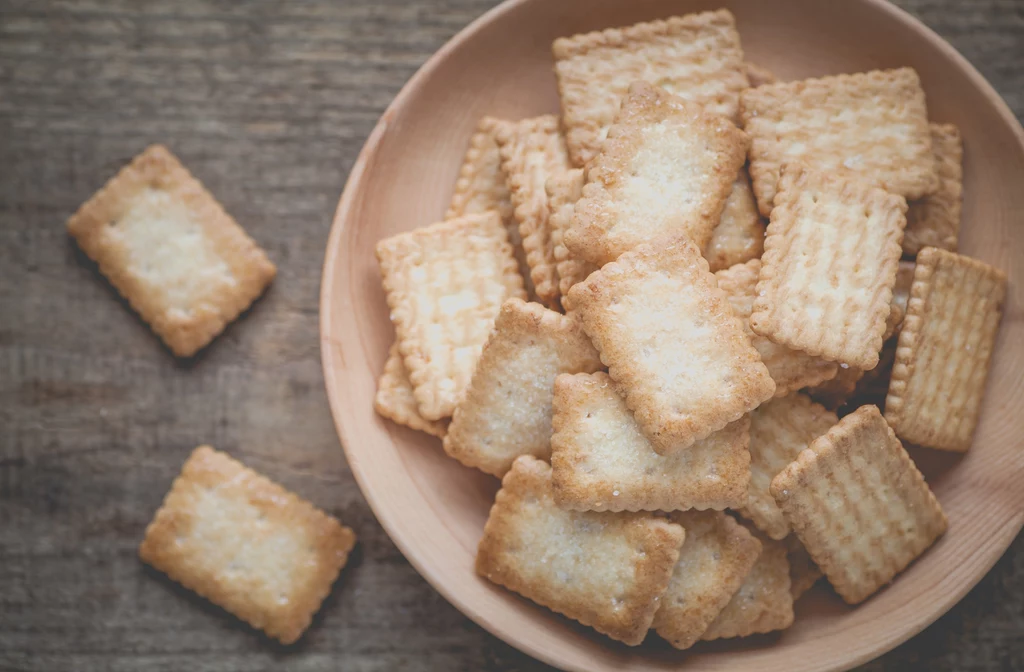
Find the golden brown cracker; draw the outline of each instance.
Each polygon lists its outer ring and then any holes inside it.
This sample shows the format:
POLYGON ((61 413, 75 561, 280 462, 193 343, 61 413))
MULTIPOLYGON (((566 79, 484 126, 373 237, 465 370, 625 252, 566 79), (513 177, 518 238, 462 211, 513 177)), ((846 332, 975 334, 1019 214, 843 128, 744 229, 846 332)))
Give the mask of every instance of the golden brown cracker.
POLYGON ((816 584, 823 574, 814 562, 795 534, 790 534, 784 541, 787 548, 788 557, 790 568, 791 591, 794 602, 816 584))
POLYGON ((378 382, 378 386, 374 401, 374 408, 378 414, 399 424, 428 433, 436 437, 443 438, 447 432, 449 420, 427 421, 419 413, 412 385, 396 343, 390 348, 383 372, 378 382))
POLYGON ((597 266, 580 258, 569 251, 564 242, 564 234, 570 227, 576 203, 581 196, 584 182, 584 171, 580 169, 573 169, 558 176, 550 178, 545 186, 549 200, 549 223, 557 274, 559 279, 559 292, 563 309, 570 310, 567 295, 572 286, 586 279, 593 271, 597 270, 597 266))
POLYGON ((744 62, 744 69, 751 87, 757 87, 777 83, 778 79, 772 71, 766 68, 751 62, 744 62))
POLYGON ((765 224, 761 218, 756 205, 746 169, 741 169, 728 197, 718 223, 713 230, 704 254, 713 273, 760 257, 763 251, 765 232, 765 224))
POLYGON ((957 251, 962 205, 963 179, 963 145, 959 129, 953 124, 931 124, 930 129, 933 152, 937 163, 939 186, 937 191, 919 200, 911 202, 907 214, 907 225, 902 247, 905 254, 916 255, 923 247, 930 246, 957 251))

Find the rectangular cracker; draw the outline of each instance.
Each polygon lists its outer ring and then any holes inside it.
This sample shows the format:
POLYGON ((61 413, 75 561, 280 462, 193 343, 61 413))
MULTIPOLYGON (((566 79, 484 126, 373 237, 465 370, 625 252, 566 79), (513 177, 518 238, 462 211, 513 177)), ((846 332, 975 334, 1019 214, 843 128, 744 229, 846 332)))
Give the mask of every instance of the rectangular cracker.
POLYGON ((837 416, 801 393, 794 393, 784 397, 771 400, 750 412, 750 437, 751 477, 746 504, 739 512, 770 538, 780 540, 787 536, 790 530, 769 491, 772 479, 804 450, 812 440, 823 434, 839 421, 837 416))
POLYGON ((571 227, 565 234, 565 245, 576 255, 598 265, 606 264, 639 244, 664 236, 685 233, 704 250, 719 221, 740 169, 745 162, 748 138, 725 118, 706 113, 700 105, 688 102, 641 81, 631 86, 600 153, 589 164, 581 199, 576 203, 571 227))
POLYGON ((763 251, 765 232, 765 224, 761 218, 754 198, 747 171, 743 167, 734 182, 718 223, 713 230, 704 254, 713 273, 760 257, 763 251))
POLYGON ((751 87, 757 87, 777 83, 778 79, 772 71, 755 63, 745 62, 744 69, 751 87))
POLYGON ((725 9, 676 17, 557 39, 552 46, 569 151, 576 166, 584 166, 599 153, 608 130, 630 85, 637 80, 647 81, 685 99, 704 106, 710 113, 736 120, 740 91, 748 86, 740 40, 733 15, 725 9))
POLYGON ((901 248, 900 243, 905 223, 906 202, 903 198, 868 184, 814 172, 798 165, 785 167, 766 236, 765 249, 750 325, 754 332, 788 347, 867 370, 876 366, 883 340, 901 248))
POLYGON ((146 531, 138 552, 142 560, 181 584, 285 644, 293 643, 303 634, 342 569, 356 540, 354 532, 306 501, 208 446, 200 446, 193 451, 146 531))
POLYGON ((450 416, 461 399, 502 303, 509 297, 525 298, 523 284, 499 212, 467 215, 378 241, 377 253, 397 342, 413 387, 420 415, 426 420, 435 421, 450 416))
POLYGON ((664 456, 657 454, 644 436, 606 372, 560 376, 555 381, 553 434, 551 438, 551 459, 555 500, 561 506, 577 510, 611 511, 717 509, 742 506, 746 499, 750 470, 750 456, 747 451, 749 419, 745 416, 686 449, 664 456))
POLYGON ((570 307, 567 295, 572 286, 586 279, 598 266, 580 258, 569 251, 564 242, 564 234, 570 227, 576 203, 581 198, 585 172, 581 169, 573 169, 560 175, 550 178, 545 186, 549 201, 549 224, 557 275, 559 279, 559 292, 563 309, 569 311, 570 307))
POLYGON ((599 356, 577 320, 532 303, 513 298, 505 302, 501 309, 463 400, 456 409, 443 445, 447 454, 463 463, 499 477, 505 474, 518 456, 526 454, 547 460, 551 452, 553 387, 558 374, 596 371, 603 368, 599 356))
POLYGON ((276 267, 252 239, 165 146, 152 144, 97 192, 67 221, 67 229, 85 253, 98 264, 99 270, 176 356, 188 358, 207 345, 263 292, 276 275, 276 267))
POLYGON ((418 431, 422 431, 442 439, 447 432, 449 422, 447 418, 437 421, 426 421, 419 413, 414 391, 397 345, 395 342, 390 348, 383 372, 378 382, 378 387, 374 401, 374 408, 378 414, 395 422, 418 431))
POLYGON ((495 137, 500 149, 503 170, 507 176, 514 211, 536 296, 552 309, 558 305, 558 282, 548 221, 549 213, 545 184, 548 179, 569 169, 569 161, 564 139, 560 132, 558 116, 544 115, 515 122, 507 122, 498 126, 495 137))
POLYGON ((930 124, 932 148, 936 160, 939 182, 937 191, 909 204, 907 215, 907 226, 903 242, 904 254, 915 255, 924 247, 931 246, 956 252, 961 218, 963 183, 963 145, 959 128, 952 124, 930 124))
POLYGON ((836 363, 780 345, 750 330, 749 318, 753 308, 757 284, 761 268, 761 261, 757 258, 714 273, 719 287, 725 293, 751 339, 752 344, 759 354, 776 386, 775 397, 781 397, 808 386, 816 385, 836 377, 838 370, 836 363))
POLYGON ((685 535, 682 527, 648 513, 609 514, 566 511, 557 506, 552 497, 550 466, 528 455, 518 458, 503 479, 480 541, 475 567, 479 575, 630 646, 642 643, 670 580, 685 535))
POLYGON ((810 555, 845 601, 856 605, 889 582, 930 546, 947 529, 947 519, 917 468, 875 406, 863 406, 843 419, 824 435, 813 441, 807 450, 774 478, 770 490, 786 519, 810 555))
POLYGON ((734 596, 755 564, 761 552, 761 543, 745 528, 723 512, 689 512, 674 512, 669 519, 685 528, 685 539, 667 591, 663 597, 652 627, 676 649, 687 649, 697 642, 734 596))
POLYGON ((987 376, 1006 297, 1007 277, 1004 272, 973 259, 935 248, 925 248, 918 254, 907 314, 900 334, 886 405, 886 419, 900 437, 906 441, 939 449, 962 452, 969 449, 981 410, 987 376))
POLYGON ((600 269, 570 291, 571 300, 618 389, 654 450, 663 455, 687 448, 729 424, 773 395, 775 386, 751 341, 693 241, 685 238, 641 245, 600 269))
POLYGON ((825 174, 847 174, 877 181, 887 190, 910 199, 921 198, 939 189, 938 173, 932 149, 924 94, 917 74, 911 67, 892 70, 842 75, 749 88, 741 94, 740 114, 743 128, 751 136, 750 171, 760 211, 766 217, 770 215, 783 164, 800 163, 825 174))
POLYGON ((821 571, 811 558, 809 554, 795 534, 791 534, 784 539, 787 550, 790 568, 791 590, 794 602, 798 599, 818 582, 823 575, 821 571))

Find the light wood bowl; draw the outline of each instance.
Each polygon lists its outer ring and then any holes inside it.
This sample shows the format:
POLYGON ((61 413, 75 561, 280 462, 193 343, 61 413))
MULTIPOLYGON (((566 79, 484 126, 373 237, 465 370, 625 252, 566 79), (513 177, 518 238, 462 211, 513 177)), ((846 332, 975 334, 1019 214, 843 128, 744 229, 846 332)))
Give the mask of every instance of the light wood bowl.
POLYGON ((883 653, 922 630, 962 598, 996 562, 1024 523, 1024 344, 1020 287, 1024 281, 1024 132, 1007 107, 980 74, 948 44, 914 18, 882 1, 743 0, 715 2, 592 0, 512 0, 493 10, 458 34, 423 66, 387 109, 356 161, 339 205, 326 251, 321 298, 322 359, 331 408, 352 471, 382 525, 412 564, 438 591, 473 620, 508 643, 552 665, 579 670, 638 669, 799 671, 846 669, 883 653), (550 47, 555 37, 723 6, 735 13, 748 60, 769 68, 783 80, 910 65, 921 75, 932 120, 958 124, 966 145, 962 252, 1009 271, 1010 291, 980 425, 971 451, 963 457, 922 449, 911 449, 950 519, 949 532, 891 585, 857 608, 848 607, 822 585, 798 603, 795 625, 780 635, 726 641, 678 653, 652 635, 641 648, 625 647, 477 577, 473 570, 475 549, 499 481, 446 458, 438 440, 380 419, 371 404, 393 334, 373 250, 379 239, 442 219, 471 132, 483 114, 515 119, 559 110, 550 47))

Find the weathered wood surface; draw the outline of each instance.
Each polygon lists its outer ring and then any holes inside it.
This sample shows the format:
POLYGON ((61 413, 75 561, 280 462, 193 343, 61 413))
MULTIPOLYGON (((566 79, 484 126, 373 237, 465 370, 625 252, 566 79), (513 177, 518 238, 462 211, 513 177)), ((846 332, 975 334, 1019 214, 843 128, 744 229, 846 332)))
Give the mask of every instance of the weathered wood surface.
MULTIPOLYGON (((3 0, 0 11, 0 670, 513 670, 542 668, 465 619, 414 572, 377 524, 352 479, 332 426, 320 373, 317 308, 321 261, 331 219, 348 170, 379 114, 415 69, 453 34, 493 4, 490 0, 250 2, 180 0, 176 2, 3 0), (139 564, 135 554, 142 532, 188 452, 200 442, 212 443, 310 499, 357 529, 360 549, 308 635, 292 650, 276 646, 139 564), (138 151, 154 140, 167 143, 266 249, 280 269, 269 295, 194 361, 177 363, 125 306, 65 235, 64 222, 77 206, 138 151)), ((957 607, 922 634, 864 669, 1024 670, 1024 541, 1018 539, 989 575, 957 607)), ((1018 1, 902 0, 902 4, 952 42, 989 78, 1020 118, 1024 111, 1024 6, 1018 1)))

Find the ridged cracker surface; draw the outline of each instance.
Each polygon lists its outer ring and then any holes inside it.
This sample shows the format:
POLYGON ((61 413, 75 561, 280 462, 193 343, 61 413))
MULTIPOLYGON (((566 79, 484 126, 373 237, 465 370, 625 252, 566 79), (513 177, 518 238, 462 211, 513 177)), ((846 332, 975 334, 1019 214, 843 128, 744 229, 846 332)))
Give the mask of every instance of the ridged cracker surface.
POLYGON ((790 568, 791 590, 794 602, 798 599, 818 582, 823 575, 795 534, 791 534, 784 539, 787 549, 790 568))
POLYGON ((591 374, 561 375, 555 381, 554 404, 554 432, 551 438, 553 482, 556 501, 564 507, 580 510, 611 511, 717 509, 740 506, 745 502, 750 472, 750 457, 747 451, 749 419, 743 417, 688 448, 665 456, 657 454, 643 435, 608 375, 600 372, 591 374))
POLYGON ((909 442, 945 450, 966 451, 970 447, 980 413, 993 350, 1006 297, 1007 278, 1004 272, 973 259, 935 248, 924 248, 918 256, 907 314, 901 330, 886 405, 886 419, 900 437, 909 442))
POLYGON ((559 283, 559 293, 563 309, 568 311, 572 308, 566 296, 572 286, 586 279, 598 266, 579 257, 569 251, 564 242, 564 235, 571 225, 576 202, 581 198, 584 181, 584 169, 573 169, 549 179, 546 185, 549 202, 549 223, 554 256, 559 283))
POLYGON ((518 457, 511 470, 505 475, 486 524, 476 559, 477 572, 490 580, 631 646, 642 643, 669 583, 684 537, 683 528, 651 514, 637 513, 610 514, 564 511, 552 499, 550 466, 529 456, 518 457))
POLYGON ((727 199, 719 221, 713 230, 704 255, 712 272, 723 270, 738 264, 760 257, 763 251, 765 232, 765 225, 757 208, 746 169, 741 169, 727 199))
POLYGON ((918 470, 875 406, 863 406, 843 419, 825 435, 817 439, 772 481, 771 492, 786 519, 809 553, 843 599, 852 605, 861 602, 890 581, 928 548, 947 528, 947 518, 918 470))
POLYGON ((952 251, 957 249, 961 217, 963 184, 963 145, 959 129, 953 124, 931 124, 930 128, 933 151, 936 159, 939 178, 939 187, 937 191, 919 200, 910 203, 907 217, 908 221, 902 248, 906 254, 915 255, 926 246, 938 247, 952 251))
POLYGON ((443 438, 447 431, 449 420, 429 421, 424 419, 419 412, 412 385, 396 343, 391 346, 383 372, 378 382, 378 386, 374 401, 374 407, 377 413, 399 424, 443 438))

